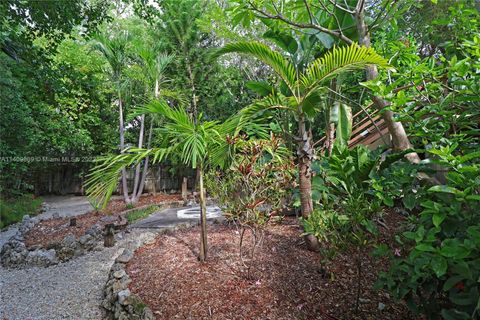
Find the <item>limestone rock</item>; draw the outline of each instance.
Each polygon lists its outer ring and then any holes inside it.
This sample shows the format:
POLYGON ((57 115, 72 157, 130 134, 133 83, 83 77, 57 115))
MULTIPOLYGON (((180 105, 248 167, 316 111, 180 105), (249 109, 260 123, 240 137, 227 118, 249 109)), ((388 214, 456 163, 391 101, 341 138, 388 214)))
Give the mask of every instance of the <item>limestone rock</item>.
POLYGON ((129 305, 131 302, 129 298, 131 295, 131 293, 129 289, 126 289, 121 291, 117 294, 118 300, 118 302, 122 305, 129 305))
POLYGON ((122 263, 126 264, 127 263, 133 258, 133 253, 132 251, 128 249, 124 249, 123 253, 118 257, 116 258, 115 262, 122 263))
POLYGON ((123 270, 115 271, 113 274, 113 275, 116 279, 120 279, 124 277, 126 274, 126 272, 122 269, 123 270))

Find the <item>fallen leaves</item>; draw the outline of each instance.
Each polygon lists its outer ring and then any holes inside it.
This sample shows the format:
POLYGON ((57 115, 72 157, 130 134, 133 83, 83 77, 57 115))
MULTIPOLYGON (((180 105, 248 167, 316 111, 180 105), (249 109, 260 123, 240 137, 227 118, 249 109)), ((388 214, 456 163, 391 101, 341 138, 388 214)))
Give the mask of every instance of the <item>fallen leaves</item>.
MULTIPOLYGON (((282 224, 270 226, 267 231, 263 246, 258 251, 255 259, 249 263, 249 270, 240 262, 238 249, 239 239, 236 227, 216 224, 208 229, 208 260, 202 264, 197 261, 199 237, 199 228, 158 236, 155 242, 137 250, 134 257, 127 266, 127 271, 132 279, 130 290, 140 296, 152 309, 158 319, 413 319, 403 304, 393 302, 387 294, 371 289, 376 278, 377 272, 384 267, 384 262, 366 256, 364 262, 364 286, 359 315, 354 314, 356 277, 347 272, 353 268, 352 257, 348 255, 340 255, 330 264, 329 273, 332 277, 323 277, 319 255, 307 250, 305 244, 299 241, 301 232, 294 219, 286 219, 282 224), (378 307, 379 303, 385 306, 381 311, 378 307)), ((243 245, 250 246, 253 241, 248 233, 243 245)))

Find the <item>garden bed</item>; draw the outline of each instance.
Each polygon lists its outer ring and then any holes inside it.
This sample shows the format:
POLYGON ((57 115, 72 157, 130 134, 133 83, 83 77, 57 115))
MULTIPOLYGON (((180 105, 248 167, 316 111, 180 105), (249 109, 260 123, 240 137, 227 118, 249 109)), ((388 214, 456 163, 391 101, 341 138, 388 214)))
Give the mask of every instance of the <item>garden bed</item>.
MULTIPOLYGON (((72 226, 70 222, 71 218, 56 218, 40 221, 36 218, 25 216, 16 234, 0 249, 0 261, 4 267, 13 268, 21 268, 34 266, 45 267, 67 261, 88 251, 101 250, 103 245, 104 228, 111 223, 115 229, 124 229, 127 225, 126 216, 136 210, 143 210, 155 203, 162 207, 178 206, 183 203, 178 195, 162 195, 148 196, 141 199, 136 208, 128 209, 123 201, 112 201, 106 209, 100 212, 94 211, 74 217, 76 223, 72 226)), ((108 242, 113 244, 113 237, 108 242)))
POLYGON ((31 247, 38 246, 46 248, 63 240, 65 236, 71 234, 77 237, 82 236, 89 228, 98 223, 102 228, 112 220, 117 220, 119 216, 127 210, 135 210, 141 207, 146 206, 177 201, 182 200, 181 195, 175 194, 159 194, 154 196, 153 195, 141 197, 135 208, 128 209, 123 200, 116 200, 110 201, 106 209, 99 212, 93 211, 82 215, 76 216, 77 221, 75 226, 70 226, 70 218, 57 218, 45 220, 38 223, 25 234, 25 243, 27 247, 31 247), (109 215, 113 219, 106 219, 109 215))
MULTIPOLYGON (((295 219, 287 219, 283 222, 269 227, 262 247, 257 250, 256 258, 249 274, 239 259, 239 236, 235 226, 217 225, 209 228, 208 238, 209 242, 208 261, 202 264, 197 261, 199 229, 195 228, 161 235, 154 242, 137 250, 125 269, 130 279, 129 290, 150 308, 157 319, 183 318, 193 319, 356 319, 411 319, 405 305, 392 301, 388 294, 372 289, 377 273, 386 267, 384 261, 366 256, 363 262, 364 267, 363 288, 359 315, 355 314, 354 307, 357 278, 352 255, 338 255, 331 264, 326 276, 320 264, 320 256, 307 250, 295 219)), ((398 217, 387 217, 386 224, 392 228, 398 225, 398 217)), ((248 234, 243 243, 247 250, 252 242, 248 234)), ((385 232, 387 241, 393 233, 391 229, 385 232)))

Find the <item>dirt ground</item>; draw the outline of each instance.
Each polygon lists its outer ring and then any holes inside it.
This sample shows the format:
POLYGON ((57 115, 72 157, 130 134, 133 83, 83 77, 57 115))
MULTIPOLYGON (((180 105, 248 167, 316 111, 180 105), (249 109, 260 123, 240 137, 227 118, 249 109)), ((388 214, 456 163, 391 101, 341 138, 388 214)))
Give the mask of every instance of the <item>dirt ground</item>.
MULTIPOLYGON (((132 280, 130 290, 140 296, 153 311, 158 319, 365 319, 414 319, 404 304, 394 302, 386 292, 372 290, 378 271, 385 267, 385 262, 365 255, 363 262, 364 275, 361 280, 362 286, 361 301, 358 315, 354 308, 358 280, 353 256, 349 254, 339 255, 327 266, 328 272, 321 267, 319 254, 308 251, 301 237, 301 232, 295 219, 288 218, 280 224, 270 226, 266 232, 263 244, 257 251, 254 260, 245 261, 245 265, 239 260, 239 232, 234 226, 222 225, 211 226, 208 230, 208 260, 203 264, 197 261, 199 229, 195 228, 159 236, 155 242, 138 249, 127 267, 127 271, 132 280)), ((399 217, 391 217, 385 220, 388 226, 396 227, 399 217)), ((245 251, 251 249, 252 237, 247 233, 244 246, 245 251)), ((383 230, 390 238, 394 232, 383 230)), ((391 242, 387 238, 381 241, 391 242)))
MULTIPOLYGON (((128 208, 123 200, 111 200, 106 209, 98 212, 93 211, 80 215, 76 216, 77 222, 76 226, 70 227, 70 217, 53 218, 41 221, 25 234, 25 242, 27 247, 38 246, 47 247, 62 240, 67 234, 72 234, 78 237, 82 236, 90 227, 97 223, 103 225, 102 218, 109 215, 117 217, 120 213, 128 208)), ((154 196, 152 195, 140 197, 136 207, 152 204, 158 204, 173 201, 177 201, 181 200, 181 195, 177 194, 158 194, 154 196)))

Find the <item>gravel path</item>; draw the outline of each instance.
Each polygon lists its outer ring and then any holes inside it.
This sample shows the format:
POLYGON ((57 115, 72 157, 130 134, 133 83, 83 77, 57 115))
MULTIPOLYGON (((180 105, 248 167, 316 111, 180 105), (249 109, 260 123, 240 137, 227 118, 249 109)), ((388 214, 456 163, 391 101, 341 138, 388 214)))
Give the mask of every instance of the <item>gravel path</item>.
POLYGON ((134 229, 129 233, 124 234, 112 248, 106 248, 101 251, 93 252, 58 265, 46 268, 32 268, 20 270, 7 270, 0 267, 0 320, 30 320, 83 319, 93 320, 102 318, 102 312, 99 307, 102 297, 102 290, 107 279, 108 271, 116 258, 126 247, 133 250, 154 238, 155 232, 145 229, 134 229))
MULTIPOLYGON (((30 268, 21 270, 0 268, 0 320, 54 320, 58 319, 87 320, 102 319, 102 312, 99 307, 102 297, 103 288, 112 264, 117 256, 122 253, 123 248, 135 249, 155 237, 155 233, 147 229, 134 229, 129 233, 119 235, 115 246, 96 252, 90 252, 85 255, 57 265, 46 268, 30 268)), ((51 218, 55 214, 62 216, 75 216, 93 210, 86 197, 64 196, 45 197, 45 212, 37 216, 41 219, 51 218)), ((14 225, 0 233, 0 248, 12 236, 16 233, 18 226, 14 225)))

